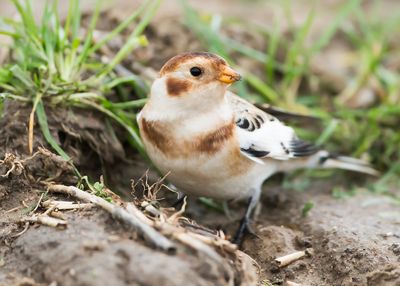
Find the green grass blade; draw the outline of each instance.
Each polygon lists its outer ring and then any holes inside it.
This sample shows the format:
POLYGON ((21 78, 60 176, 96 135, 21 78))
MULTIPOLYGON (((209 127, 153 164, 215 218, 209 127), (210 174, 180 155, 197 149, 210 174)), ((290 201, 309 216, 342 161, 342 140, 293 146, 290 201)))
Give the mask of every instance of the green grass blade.
POLYGON ((106 43, 108 42, 116 36, 118 35, 124 30, 140 15, 146 10, 150 2, 151 1, 145 1, 140 7, 127 18, 122 22, 113 30, 110 32, 99 41, 90 49, 88 53, 92 54, 100 48, 106 43))
POLYGON ((154 0, 152 3, 147 9, 143 17, 130 35, 126 43, 115 56, 111 61, 105 70, 99 74, 99 78, 103 77, 104 75, 108 73, 115 68, 115 66, 119 64, 126 56, 139 46, 144 46, 148 44, 147 38, 142 34, 144 30, 153 18, 158 10, 162 0, 154 0))
POLYGON ((321 37, 312 46, 309 51, 309 53, 314 54, 314 53, 319 51, 327 45, 331 40, 336 33, 339 27, 346 19, 351 13, 355 11, 355 9, 360 8, 360 5, 361 1, 359 0, 350 0, 352 1, 347 1, 347 3, 342 7, 337 15, 334 19, 328 26, 325 30, 321 37))
POLYGON ((248 82, 250 86, 251 86, 263 96, 264 96, 267 101, 271 103, 275 103, 278 99, 278 95, 273 88, 270 87, 260 79, 256 76, 253 74, 247 73, 244 78, 246 82, 248 82))
POLYGON ((66 20, 64 27, 65 33, 65 41, 70 34, 71 36, 71 42, 72 42, 78 38, 79 31, 81 20, 81 16, 80 1, 78 0, 70 0, 68 12, 66 20))
POLYGON ((83 47, 80 55, 77 60, 77 64, 78 66, 82 65, 82 64, 90 54, 89 55, 90 48, 93 38, 93 33, 96 27, 96 26, 99 16, 101 10, 102 2, 104 0, 97 0, 96 2, 95 9, 92 15, 91 21, 87 30, 86 35, 86 39, 83 45, 83 47))
POLYGON ((131 74, 131 75, 123 77, 119 77, 105 84, 103 90, 106 91, 114 88, 122 84, 127 83, 131 83, 135 86, 135 91, 138 92, 138 97, 145 96, 149 91, 149 87, 143 79, 142 79, 138 76, 134 74, 131 74))
POLYGON ((126 130, 132 139, 135 147, 141 155, 147 158, 147 155, 142 142, 136 130, 130 126, 125 122, 118 116, 111 111, 96 103, 88 100, 80 100, 76 102, 79 104, 83 104, 91 107, 97 110, 106 115, 117 122, 118 123, 126 130))
POLYGON ((26 0, 24 1, 25 5, 25 7, 22 6, 19 0, 12 0, 20 15, 24 24, 24 26, 27 30, 29 35, 38 39, 38 33, 37 26, 35 21, 33 12, 30 4, 30 0, 26 0))
POLYGON ((68 161, 71 159, 65 151, 59 145, 53 137, 50 132, 48 124, 47 118, 43 104, 42 100, 39 100, 36 107, 36 114, 38 121, 39 124, 44 137, 49 144, 64 160, 68 161))
POLYGON ((35 89, 35 84, 30 77, 28 73, 23 71, 18 65, 15 65, 11 67, 10 70, 14 76, 16 78, 24 85, 26 89, 33 90, 35 89))
POLYGON ((136 108, 140 108, 144 106, 148 100, 149 99, 139 99, 137 100, 133 100, 131 101, 114 103, 110 102, 110 107, 116 109, 125 109, 136 108))
POLYGON ((100 78, 104 77, 105 75, 109 73, 130 53, 136 48, 140 46, 146 46, 148 43, 147 38, 143 35, 141 36, 130 37, 126 44, 123 46, 117 54, 106 67, 97 77, 100 78))
POLYGON ((319 137, 316 141, 316 145, 319 146, 323 145, 324 143, 328 141, 328 140, 333 134, 337 128, 339 122, 335 119, 332 119, 319 137))
POLYGON ((280 24, 277 19, 274 22, 274 28, 270 34, 269 32, 269 39, 268 43, 267 52, 268 57, 267 57, 263 60, 265 68, 266 77, 269 84, 273 84, 275 81, 275 73, 278 69, 279 66, 277 64, 276 60, 275 60, 278 49, 278 48, 280 41, 280 24))
POLYGON ((303 49, 306 38, 308 35, 312 26, 313 21, 315 16, 315 11, 313 8, 308 15, 306 20, 302 26, 301 26, 300 30, 296 32, 295 38, 288 52, 284 65, 288 68, 287 72, 284 76, 283 82, 283 86, 287 87, 291 84, 295 77, 302 73, 296 71, 296 67, 306 63, 298 63, 299 59, 302 58, 304 59, 303 53, 303 49))
POLYGON ((0 100, 9 99, 17 100, 19 101, 26 102, 30 102, 32 101, 28 98, 9 93, 0 93, 0 100))

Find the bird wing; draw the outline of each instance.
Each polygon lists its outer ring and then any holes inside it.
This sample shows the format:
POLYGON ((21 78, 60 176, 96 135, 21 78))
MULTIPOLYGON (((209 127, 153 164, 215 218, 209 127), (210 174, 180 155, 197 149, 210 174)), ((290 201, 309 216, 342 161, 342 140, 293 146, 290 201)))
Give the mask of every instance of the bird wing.
POLYGON ((292 128, 279 121, 277 118, 259 109, 247 101, 228 91, 227 99, 231 107, 234 112, 236 124, 236 128, 239 139, 240 147, 242 154, 255 161, 262 163, 262 158, 271 158, 279 160, 286 160, 298 157, 310 156, 318 151, 315 145, 299 139, 292 128))

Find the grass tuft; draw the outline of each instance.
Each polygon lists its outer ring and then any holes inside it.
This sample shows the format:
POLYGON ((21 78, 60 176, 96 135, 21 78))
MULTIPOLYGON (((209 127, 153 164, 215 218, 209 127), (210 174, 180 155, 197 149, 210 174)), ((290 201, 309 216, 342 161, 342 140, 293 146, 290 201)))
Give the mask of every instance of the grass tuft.
POLYGON ((41 20, 36 23, 31 1, 11 0, 18 12, 20 20, 12 19, 5 17, 0 18, 0 34, 9 36, 12 40, 10 58, 7 64, 0 67, 0 99, 19 100, 32 103, 32 110, 29 125, 29 149, 32 154, 33 127, 35 119, 38 119, 44 137, 53 149, 66 160, 70 159, 49 132, 45 110, 47 106, 66 105, 84 107, 95 109, 114 120, 128 131, 129 139, 141 154, 146 155, 132 116, 126 116, 124 112, 128 107, 131 111, 144 105, 144 99, 124 102, 111 102, 107 97, 107 93, 125 83, 133 83, 133 87, 138 89, 138 94, 143 95, 145 87, 137 76, 133 75, 126 78, 120 78, 114 70, 132 51, 138 47, 147 45, 147 38, 142 34, 159 7, 161 0, 146 1, 124 21, 98 41, 94 41, 94 34, 101 11, 103 1, 97 1, 87 29, 82 29, 82 18, 79 0, 70 0, 66 20, 62 22, 58 14, 58 0, 48 1, 43 11, 41 20), (118 53, 106 62, 101 61, 97 53, 106 44, 136 22, 135 27, 118 53))

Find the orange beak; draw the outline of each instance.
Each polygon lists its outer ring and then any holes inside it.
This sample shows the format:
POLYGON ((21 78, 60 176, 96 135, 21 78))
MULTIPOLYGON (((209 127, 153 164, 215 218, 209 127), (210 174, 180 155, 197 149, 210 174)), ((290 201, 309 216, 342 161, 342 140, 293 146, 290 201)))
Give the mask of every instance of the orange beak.
POLYGON ((241 75, 230 67, 227 66, 223 68, 223 69, 219 76, 218 80, 224 83, 229 84, 230 84, 241 79, 241 75))

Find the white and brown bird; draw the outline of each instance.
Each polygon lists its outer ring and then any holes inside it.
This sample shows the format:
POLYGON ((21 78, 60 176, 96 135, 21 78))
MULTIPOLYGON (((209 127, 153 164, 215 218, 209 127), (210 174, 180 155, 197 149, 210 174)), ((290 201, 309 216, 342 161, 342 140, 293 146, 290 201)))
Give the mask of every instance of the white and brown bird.
POLYGON ((259 200, 262 183, 274 173, 285 172, 300 168, 340 168, 375 175, 376 171, 363 161, 343 156, 331 156, 329 152, 317 149, 313 144, 300 140, 292 128, 287 126, 271 115, 264 112, 245 100, 227 90, 228 86, 241 78, 239 74, 230 67, 224 59, 214 54, 201 52, 177 55, 168 61, 162 68, 158 77, 152 85, 149 100, 138 117, 139 127, 146 151, 157 168, 165 174, 169 172, 168 180, 186 194, 226 200, 233 199, 249 199, 249 204, 235 240, 240 241, 244 232, 247 228, 253 210, 259 200))

